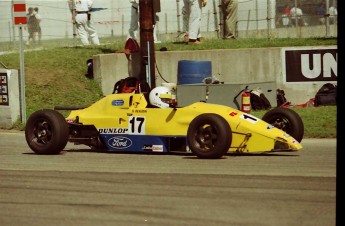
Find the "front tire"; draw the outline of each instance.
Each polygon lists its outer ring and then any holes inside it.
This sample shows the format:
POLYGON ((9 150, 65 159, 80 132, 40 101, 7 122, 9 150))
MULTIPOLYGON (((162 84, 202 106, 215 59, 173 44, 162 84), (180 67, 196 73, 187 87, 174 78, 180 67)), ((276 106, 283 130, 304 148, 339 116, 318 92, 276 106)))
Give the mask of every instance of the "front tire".
POLYGON ((228 123, 225 119, 220 116, 216 114, 202 114, 193 119, 189 126, 187 133, 187 139, 189 147, 194 154, 200 158, 207 159, 213 159, 220 158, 227 153, 230 147, 232 140, 232 134, 231 129, 228 123))
POLYGON ((25 135, 26 141, 28 145, 35 153, 40 154, 50 155, 55 154, 59 154, 65 147, 68 141, 69 133, 69 129, 64 117, 60 113, 56 111, 47 109, 43 109, 35 112, 30 116, 26 124, 25 135))
POLYGON ((261 120, 263 120, 277 128, 278 128, 284 131, 293 137, 299 142, 301 142, 303 138, 304 134, 304 125, 302 120, 300 116, 294 111, 288 108, 283 108, 277 107, 279 108, 274 108, 265 113, 261 120))

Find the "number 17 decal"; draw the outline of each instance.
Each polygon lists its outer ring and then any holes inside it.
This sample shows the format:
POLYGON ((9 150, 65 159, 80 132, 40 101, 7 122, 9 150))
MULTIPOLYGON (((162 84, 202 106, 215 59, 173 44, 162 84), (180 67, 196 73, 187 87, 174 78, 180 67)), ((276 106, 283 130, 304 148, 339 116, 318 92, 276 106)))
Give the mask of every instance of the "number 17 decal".
POLYGON ((145 134, 145 117, 140 116, 140 117, 135 116, 131 116, 129 117, 128 132, 131 134, 145 134))

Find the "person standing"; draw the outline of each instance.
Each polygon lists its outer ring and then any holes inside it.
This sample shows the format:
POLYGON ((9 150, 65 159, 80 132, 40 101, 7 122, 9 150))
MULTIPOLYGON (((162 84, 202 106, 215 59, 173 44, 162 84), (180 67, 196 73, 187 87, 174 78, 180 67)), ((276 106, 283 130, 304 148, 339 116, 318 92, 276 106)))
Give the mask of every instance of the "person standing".
POLYGON ((34 8, 33 7, 29 7, 28 9, 28 13, 26 15, 27 19, 27 23, 28 35, 29 33, 28 39, 26 43, 26 45, 30 45, 31 41, 32 41, 33 44, 36 44, 36 37, 38 32, 37 28, 37 24, 38 24, 36 16, 34 12, 34 8))
POLYGON ((289 26, 290 24, 290 5, 291 4, 287 3, 284 8, 282 12, 281 19, 282 17, 282 22, 283 26, 289 26))
POLYGON ((182 9, 182 32, 184 32, 184 37, 188 38, 188 33, 189 27, 188 29, 189 21, 189 15, 187 13, 185 6, 183 6, 182 9))
MULTIPOLYGON (((131 15, 130 26, 128 32, 127 39, 131 38, 136 40, 138 35, 139 23, 139 5, 138 0, 129 0, 129 1, 131 4, 131 15)), ((159 20, 159 17, 156 12, 155 17, 155 23, 153 29, 153 34, 154 42, 156 43, 160 43, 162 42, 158 40, 157 32, 157 28, 159 20)))
POLYGON ((153 30, 153 33, 154 43, 161 43, 160 39, 159 41, 158 39, 157 32, 159 19, 160 19, 158 15, 157 14, 156 12, 155 17, 155 22, 153 30))
POLYGON ((34 13, 37 21, 36 22, 36 26, 38 37, 38 44, 41 44, 42 34, 41 25, 40 25, 42 18, 40 14, 37 12, 39 11, 38 7, 35 7, 34 9, 34 13))
POLYGON ((131 14, 130 27, 129 27, 127 39, 130 38, 135 39, 137 38, 137 34, 139 26, 139 5, 138 0, 129 0, 129 1, 131 4, 131 14))
MULTIPOLYGON (((178 37, 182 37, 187 40, 189 39, 189 34, 188 36, 189 28, 189 16, 190 16, 186 10, 186 8, 187 7, 183 6, 181 11, 182 17, 182 32, 179 33, 178 37)), ((202 36, 200 31, 200 33, 198 35, 197 40, 200 41, 202 36)))
POLYGON ((300 9, 298 4, 295 4, 295 6, 291 8, 290 13, 291 17, 291 21, 293 25, 297 26, 298 25, 302 26, 306 26, 309 25, 305 22, 304 21, 303 16, 303 12, 301 8, 300 9))
POLYGON ((324 3, 320 3, 316 10, 316 14, 317 14, 319 18, 318 19, 320 24, 323 25, 325 24, 325 20, 326 10, 324 3))
POLYGON ((207 1, 203 0, 184 0, 184 8, 187 16, 188 15, 188 43, 189 45, 200 44, 201 44, 200 37, 201 37, 200 33, 201 25, 201 21, 202 7, 204 7, 205 6, 207 1))
POLYGON ((234 39, 236 38, 235 35, 237 19, 238 9, 238 0, 222 0, 221 3, 221 9, 222 7, 224 26, 223 39, 234 39))
POLYGON ((331 7, 329 7, 329 23, 332 24, 336 24, 337 20, 337 16, 338 12, 337 14, 337 9, 333 3, 331 7))
POLYGON ((91 18, 91 11, 93 3, 93 1, 91 0, 69 0, 69 6, 72 13, 72 19, 73 23, 75 23, 78 35, 79 35, 84 46, 85 45, 90 45, 89 38, 90 36, 91 38, 91 42, 96 45, 100 45, 99 38, 95 28, 94 27, 91 18))

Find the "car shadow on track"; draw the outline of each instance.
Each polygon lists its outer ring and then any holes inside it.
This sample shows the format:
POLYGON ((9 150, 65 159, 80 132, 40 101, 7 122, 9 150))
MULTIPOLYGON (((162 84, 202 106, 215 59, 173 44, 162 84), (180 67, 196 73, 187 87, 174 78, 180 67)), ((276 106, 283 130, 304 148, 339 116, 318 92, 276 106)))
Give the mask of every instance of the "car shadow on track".
MULTIPOLYGON (((161 155, 168 155, 181 156, 185 159, 201 159, 190 152, 180 151, 175 151, 167 153, 167 152, 161 153, 163 152, 146 152, 124 151, 118 151, 114 152, 105 150, 97 150, 86 148, 82 148, 80 149, 66 149, 61 152, 60 155, 68 154, 69 152, 72 153, 95 153, 99 154, 101 153, 108 154, 112 154, 145 155, 150 155, 154 156, 161 155)), ((293 152, 288 152, 280 153, 275 152, 253 153, 236 153, 230 152, 226 154, 220 159, 223 159, 231 157, 242 157, 247 156, 245 157, 263 156, 268 157, 266 156, 273 157, 296 157, 300 155, 293 152)), ((22 154, 31 155, 31 154, 35 155, 35 153, 31 152, 30 153, 27 152, 22 154)))
MULTIPOLYGON (((90 147, 84 146, 79 147, 81 148, 72 148, 67 147, 60 153, 57 155, 61 155, 68 154, 68 152, 73 153, 96 153, 101 154, 99 153, 110 154, 126 154, 131 155, 129 154, 140 155, 167 155, 182 156, 186 159, 200 159, 200 158, 196 156, 196 155, 189 151, 182 151, 160 152, 152 152, 148 151, 144 152, 132 151, 110 151, 106 150, 89 148, 90 147)), ((227 152, 221 159, 227 158, 230 157, 241 157, 245 156, 247 157, 251 156, 252 157, 256 156, 283 157, 288 157, 299 156, 299 154, 295 152, 287 151, 281 151, 279 152, 272 152, 250 153, 227 152)), ((36 155, 36 153, 32 152, 25 152, 21 154, 30 155, 36 155)))

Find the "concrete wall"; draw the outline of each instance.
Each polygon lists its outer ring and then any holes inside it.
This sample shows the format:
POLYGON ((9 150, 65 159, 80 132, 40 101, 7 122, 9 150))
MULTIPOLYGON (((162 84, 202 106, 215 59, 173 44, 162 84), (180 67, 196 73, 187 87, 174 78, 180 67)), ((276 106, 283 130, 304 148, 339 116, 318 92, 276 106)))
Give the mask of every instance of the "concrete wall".
POLYGON ((19 119, 20 119, 20 110, 19 81, 19 77, 18 70, 8 69, 0 69, 0 73, 5 73, 7 74, 8 94, 8 105, 0 105, 0 128, 11 128, 15 122, 19 119))
MULTIPOLYGON (((226 84, 246 84, 274 82, 277 88, 285 90, 286 98, 294 104, 301 104, 307 102, 309 99, 314 97, 317 91, 325 82, 315 82, 287 83, 284 81, 283 72, 282 47, 274 48, 233 49, 186 51, 177 51, 155 52, 156 62, 159 72, 156 70, 156 85, 158 86, 164 81, 161 76, 169 82, 177 83, 178 77, 178 64, 179 60, 212 61, 212 74, 226 84)), ((95 78, 100 82, 104 96, 112 92, 114 83, 118 80, 128 76, 128 64, 135 64, 135 62, 129 62, 124 53, 116 53, 112 54, 94 55, 94 70, 95 78)))

